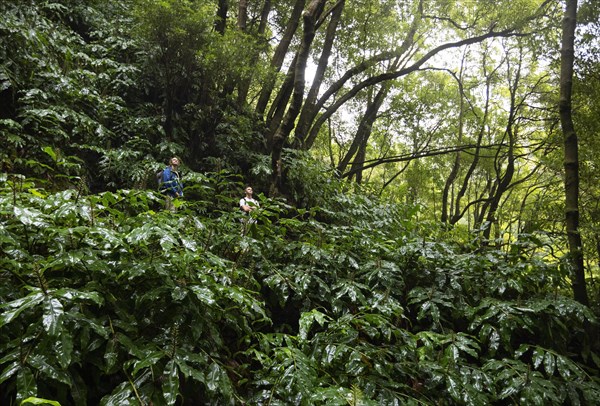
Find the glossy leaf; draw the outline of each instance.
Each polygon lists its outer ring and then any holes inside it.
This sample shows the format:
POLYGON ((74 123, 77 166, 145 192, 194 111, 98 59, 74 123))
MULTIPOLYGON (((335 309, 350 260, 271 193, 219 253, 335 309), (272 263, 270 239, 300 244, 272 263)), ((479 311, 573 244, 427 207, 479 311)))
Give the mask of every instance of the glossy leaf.
POLYGON ((543 360, 545 372, 550 376, 554 375, 554 374, 556 367, 556 360, 555 356, 551 353, 550 352, 546 352, 544 356, 544 360, 543 360))
POLYGON ((5 381, 10 378, 19 371, 20 371, 21 367, 20 362, 16 361, 14 361, 7 365, 0 376, 0 383, 4 382, 5 381))
POLYGON ((313 321, 317 323, 322 326, 325 322, 327 318, 327 316, 315 309, 308 312, 303 313, 300 318, 300 330, 299 335, 301 339, 306 339, 311 326, 312 326, 313 321))
POLYGON ((154 351, 152 352, 145 352, 142 354, 143 359, 133 362, 133 367, 132 375, 136 377, 140 370, 153 366, 167 355, 162 351, 154 351))
POLYGON ((41 398, 33 397, 28 397, 21 402, 21 405, 33 404, 34 405, 46 405, 57 406, 61 406, 59 402, 51 400, 41 398))
POLYGON ((32 371, 28 367, 24 367, 19 370, 17 377, 17 394, 16 401, 25 403, 25 399, 31 398, 36 396, 38 391, 37 384, 32 371))
POLYGON ((190 287, 190 289, 196 296, 197 298, 208 305, 213 305, 215 302, 214 296, 211 290, 207 288, 199 286, 194 286, 190 287))
POLYGON ((109 395, 102 398, 100 405, 105 406, 121 406, 130 405, 132 406, 137 404, 137 401, 132 399, 133 392, 131 386, 129 382, 123 382, 109 395))
POLYGON ((63 329, 60 334, 60 337, 58 337, 56 345, 56 352, 58 360, 60 365, 63 369, 67 369, 70 365, 72 360, 73 351, 74 347, 73 338, 70 332, 63 329))
POLYGON ((38 354, 29 357, 27 361, 29 365, 37 370, 38 372, 55 381, 70 385, 71 381, 66 371, 59 369, 52 365, 49 359, 42 355, 38 354))
POLYGON ((58 299, 51 297, 46 297, 44 300, 44 312, 42 320, 43 325, 49 335, 53 337, 57 337, 61 333, 62 329, 62 323, 63 319, 64 311, 63 307, 61 303, 58 299))
POLYGON ((22 312, 39 304, 44 300, 44 295, 38 288, 27 296, 13 301, 1 306, 5 309, 7 308, 10 310, 5 310, 0 317, 0 327, 11 322, 15 318, 22 312))
POLYGON ((44 219, 45 217, 42 212, 34 209, 27 208, 23 208, 16 206, 14 208, 14 214, 17 219, 23 224, 27 226, 34 226, 42 228, 47 227, 48 223, 44 219))
MULTIPOLYGON (((191 365, 187 363, 185 359, 189 359, 189 357, 176 357, 175 361, 176 361, 178 367, 180 372, 186 377, 193 378, 196 382, 201 383, 206 383, 206 377, 202 369, 192 367, 191 365)), ((201 365, 205 364, 203 362, 201 365)))
POLYGON ((179 368, 174 360, 170 360, 167 364, 163 373, 164 379, 162 387, 163 391, 163 395, 168 405, 172 405, 176 403, 179 392, 179 368))

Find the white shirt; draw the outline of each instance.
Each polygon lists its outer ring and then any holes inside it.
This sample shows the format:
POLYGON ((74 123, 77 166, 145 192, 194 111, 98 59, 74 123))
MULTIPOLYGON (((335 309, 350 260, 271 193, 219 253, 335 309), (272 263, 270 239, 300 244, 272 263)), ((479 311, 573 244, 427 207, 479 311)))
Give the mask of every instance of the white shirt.
POLYGON ((240 208, 243 206, 247 205, 257 207, 259 207, 259 203, 253 198, 248 198, 244 197, 240 200, 239 204, 240 208))

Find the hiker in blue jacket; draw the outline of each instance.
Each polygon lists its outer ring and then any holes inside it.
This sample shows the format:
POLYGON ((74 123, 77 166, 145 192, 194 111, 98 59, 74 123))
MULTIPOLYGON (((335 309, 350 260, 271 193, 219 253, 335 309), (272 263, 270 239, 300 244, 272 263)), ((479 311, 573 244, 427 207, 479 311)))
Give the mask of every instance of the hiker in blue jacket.
POLYGON ((180 160, 177 156, 170 159, 169 164, 163 171, 160 192, 166 196, 165 204, 165 208, 171 211, 175 211, 175 206, 172 199, 183 197, 183 186, 180 179, 180 175, 178 171, 178 168, 180 164, 180 160))

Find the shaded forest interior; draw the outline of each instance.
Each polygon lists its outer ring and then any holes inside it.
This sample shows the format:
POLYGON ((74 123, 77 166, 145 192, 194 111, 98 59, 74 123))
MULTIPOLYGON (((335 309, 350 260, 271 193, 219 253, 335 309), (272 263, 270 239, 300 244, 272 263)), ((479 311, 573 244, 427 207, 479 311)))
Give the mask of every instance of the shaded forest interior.
POLYGON ((600 118, 600 5, 595 2, 506 1, 184 0, 28 0, 0 2, 0 312, 0 404, 97 405, 367 405, 600 404, 600 284, 600 184, 598 180, 600 118), (156 174, 174 156, 180 157, 185 198, 174 200, 175 211, 164 210, 166 197, 158 191, 156 174), (238 208, 246 184, 252 185, 260 207, 245 216, 238 208))

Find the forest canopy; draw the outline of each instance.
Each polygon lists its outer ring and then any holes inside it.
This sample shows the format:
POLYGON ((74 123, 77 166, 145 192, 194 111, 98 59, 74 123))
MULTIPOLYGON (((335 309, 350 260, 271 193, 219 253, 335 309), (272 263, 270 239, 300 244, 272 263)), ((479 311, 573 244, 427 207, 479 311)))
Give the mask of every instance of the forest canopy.
POLYGON ((0 278, 0 404, 96 405, 255 404, 263 405, 600 404, 600 285, 600 185, 598 181, 600 117, 600 6, 592 1, 559 1, 181 0, 10 0, 0 2, 0 278), (177 155, 186 198, 175 199, 175 211, 166 210, 155 176, 177 155), (260 207, 245 216, 237 206, 245 185, 253 185, 260 207))

